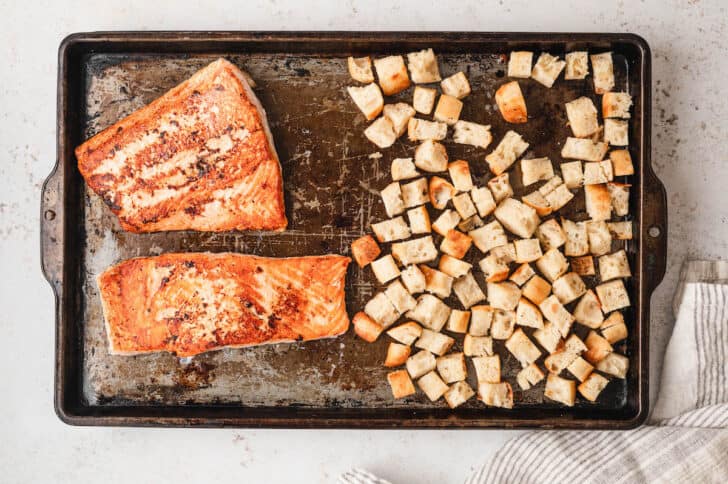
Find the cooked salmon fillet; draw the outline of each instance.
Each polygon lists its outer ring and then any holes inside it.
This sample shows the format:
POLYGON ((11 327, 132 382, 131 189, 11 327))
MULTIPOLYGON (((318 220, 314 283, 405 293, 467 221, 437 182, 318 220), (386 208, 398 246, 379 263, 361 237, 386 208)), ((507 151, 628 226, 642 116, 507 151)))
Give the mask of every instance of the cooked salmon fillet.
POLYGON ((215 231, 244 230, 284 230, 287 224, 284 205, 281 169, 264 111, 243 73, 228 61, 219 58, 155 101, 106 129, 76 148, 79 169, 87 183, 117 215, 124 230, 135 232, 182 230, 215 231))
POLYGON ((301 341, 338 336, 348 329, 349 321, 346 310, 344 293, 345 275, 350 258, 336 255, 286 258, 269 258, 229 253, 176 253, 157 256, 129 259, 109 268, 98 277, 103 310, 112 354, 128 354, 165 351, 184 357, 226 347, 239 347, 288 341, 301 341))

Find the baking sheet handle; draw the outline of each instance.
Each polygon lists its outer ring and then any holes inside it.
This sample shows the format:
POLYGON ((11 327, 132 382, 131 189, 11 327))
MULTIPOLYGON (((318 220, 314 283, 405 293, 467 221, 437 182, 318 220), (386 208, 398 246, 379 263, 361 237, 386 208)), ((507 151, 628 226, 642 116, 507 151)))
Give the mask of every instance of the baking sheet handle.
POLYGON ((62 274, 63 221, 64 213, 61 206, 63 199, 63 192, 61 168, 57 162, 55 167, 43 184, 41 196, 40 217, 41 268, 46 278, 58 296, 61 290, 62 274))
POLYGON ((668 227, 667 200, 665 188, 650 166, 645 166, 644 194, 643 219, 641 238, 644 242, 644 259, 646 266, 645 274, 647 278, 645 289, 648 296, 652 293, 662 280, 666 271, 668 227))

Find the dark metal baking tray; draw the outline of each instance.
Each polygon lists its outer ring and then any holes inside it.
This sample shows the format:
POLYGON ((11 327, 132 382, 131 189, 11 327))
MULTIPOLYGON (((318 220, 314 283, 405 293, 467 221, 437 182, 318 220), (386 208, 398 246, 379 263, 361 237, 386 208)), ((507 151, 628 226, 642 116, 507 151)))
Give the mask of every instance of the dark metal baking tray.
MULTIPOLYGON (((643 38, 629 34, 469 33, 407 33, 109 32, 74 34, 65 39, 59 49, 57 163, 43 188, 41 215, 42 265, 56 296, 56 342, 55 407, 62 421, 78 425, 232 426, 249 427, 357 427, 362 428, 447 427, 632 428, 645 420, 648 410, 648 353, 650 295, 665 271, 667 221, 664 189, 650 167, 650 50, 643 38), (350 83, 345 63, 347 55, 404 53, 428 47, 436 49, 445 76, 464 69, 474 89, 466 101, 462 118, 492 125, 495 145, 508 128, 495 108, 493 92, 505 79, 505 54, 517 48, 562 55, 571 50, 614 51, 617 89, 630 91, 635 102, 630 127, 631 150, 636 166, 630 205, 636 239, 625 244, 635 276, 627 283, 633 305, 625 314, 630 330, 629 340, 618 349, 630 357, 629 378, 612 382, 595 405, 581 401, 571 409, 543 400, 543 386, 521 393, 514 381, 517 363, 499 344, 506 379, 514 385, 517 405, 513 410, 489 408, 474 400, 453 411, 419 396, 392 401, 382 365, 387 338, 369 346, 349 333, 338 339, 213 352, 183 361, 168 354, 109 356, 94 275, 122 259, 171 251, 231 251, 277 256, 347 253, 350 242, 368 230, 368 224, 385 216, 376 191, 386 185, 391 158, 410 155, 413 147, 403 139, 379 158, 368 156, 377 150, 361 135, 366 124, 344 91, 350 83), (152 100, 218 56, 224 56, 251 74, 268 115, 283 167, 289 228, 285 233, 210 233, 176 232, 148 234, 125 233, 103 203, 83 183, 72 151, 81 141, 152 100)), ((569 133, 562 103, 584 94, 596 100, 590 78, 584 81, 559 81, 549 90, 530 80, 521 80, 530 115, 529 123, 514 127, 531 143, 530 153, 560 161, 559 147, 569 133)), ((352 266, 347 277, 347 306, 351 315, 378 289, 370 272, 352 266)), ((447 142, 450 157, 470 160, 478 184, 488 179, 483 150, 447 142)), ((585 219, 583 194, 568 205, 570 218, 585 219)), ((519 195, 519 172, 511 178, 519 195)), ((396 97, 407 100, 411 90, 396 97)))

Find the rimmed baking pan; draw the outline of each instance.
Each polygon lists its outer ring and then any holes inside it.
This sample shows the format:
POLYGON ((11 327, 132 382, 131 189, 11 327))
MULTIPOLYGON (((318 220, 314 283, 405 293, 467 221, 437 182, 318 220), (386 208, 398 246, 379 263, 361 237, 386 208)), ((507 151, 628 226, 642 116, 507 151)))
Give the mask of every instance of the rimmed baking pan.
MULTIPOLYGON (((251 32, 108 32, 74 34, 65 39, 59 49, 57 164, 44 185, 41 208, 42 266, 56 296, 56 343, 55 406, 60 419, 72 425, 406 428, 410 427, 455 428, 516 427, 626 429, 640 424, 648 414, 649 298, 665 271, 667 221, 665 191, 650 166, 650 49, 643 39, 631 34, 328 32, 273 33, 251 32), (368 230, 368 223, 385 218, 376 190, 386 185, 391 158, 411 154, 412 147, 402 140, 379 157, 370 155, 377 151, 362 135, 365 123, 347 96, 347 55, 405 53, 429 47, 437 52, 444 75, 464 69, 473 87, 461 118, 491 124, 495 141, 509 129, 494 108, 493 91, 504 81, 506 55, 513 50, 545 51, 561 55, 571 50, 613 51, 617 88, 632 93, 634 103, 629 148, 637 170, 631 181, 630 217, 634 223, 634 239, 625 243, 634 275, 627 283, 633 305, 625 314, 631 337, 618 348, 631 359, 628 379, 612 381, 595 405, 581 401, 571 409, 543 400, 543 388, 516 393, 516 407, 511 410, 489 408, 474 400, 454 411, 428 401, 423 395, 392 401, 382 364, 387 341, 369 345, 349 333, 339 339, 212 352, 185 361, 168 354, 109 356, 94 276, 118 260, 173 251, 231 251, 269 256, 348 253, 350 242, 368 230), (123 232, 102 201, 84 186, 72 149, 90 136, 158 96, 219 56, 224 56, 248 72, 257 83, 256 91, 267 111, 283 168, 289 228, 285 233, 206 233, 184 232, 133 234, 123 232)), ((589 77, 584 81, 559 81, 549 90, 527 79, 522 84, 531 120, 517 128, 537 154, 559 160, 560 146, 569 134, 563 103, 584 94, 597 100, 589 77)), ((361 308, 377 289, 370 274, 352 266, 347 277, 347 304, 350 315, 361 308)), ((488 179, 483 149, 447 143, 450 156, 469 160, 478 184, 488 179)), ((568 207, 567 217, 586 220, 582 193, 568 207)), ((513 381, 517 362, 502 352, 505 378, 513 381)))

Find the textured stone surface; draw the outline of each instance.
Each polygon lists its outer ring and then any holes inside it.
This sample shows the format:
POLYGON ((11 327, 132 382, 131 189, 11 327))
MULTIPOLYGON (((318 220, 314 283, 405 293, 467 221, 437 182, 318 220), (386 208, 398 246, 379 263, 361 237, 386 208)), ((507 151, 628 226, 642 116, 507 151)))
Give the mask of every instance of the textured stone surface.
POLYGON ((39 272, 38 212, 40 184, 54 162, 56 52, 60 40, 71 31, 126 29, 384 30, 631 31, 646 37, 653 50, 653 163, 666 186, 670 205, 668 274, 653 298, 653 377, 658 378, 661 358, 673 320, 670 304, 680 265, 685 258, 725 258, 728 253, 728 211, 725 206, 728 173, 728 102, 724 85, 728 70, 724 47, 728 35, 726 3, 719 1, 570 1, 535 9, 534 2, 524 1, 398 2, 316 2, 316 8, 295 1, 248 2, 234 6, 232 2, 159 1, 131 6, 82 1, 54 2, 14 2, 1 0, 0 33, 4 84, 0 89, 0 151, 4 156, 0 168, 0 250, 3 276, 0 280, 0 330, 5 344, 0 356, 0 373, 4 382, 0 413, 4 444, 0 462, 8 481, 96 482, 101 474, 106 482, 146 481, 289 482, 331 482, 344 470, 357 464, 396 482, 462 482, 466 475, 516 432, 301 431, 167 430, 70 428, 59 422, 52 412, 53 308, 51 292, 39 272), (422 459, 422 455, 438 455, 437 459, 422 459))

